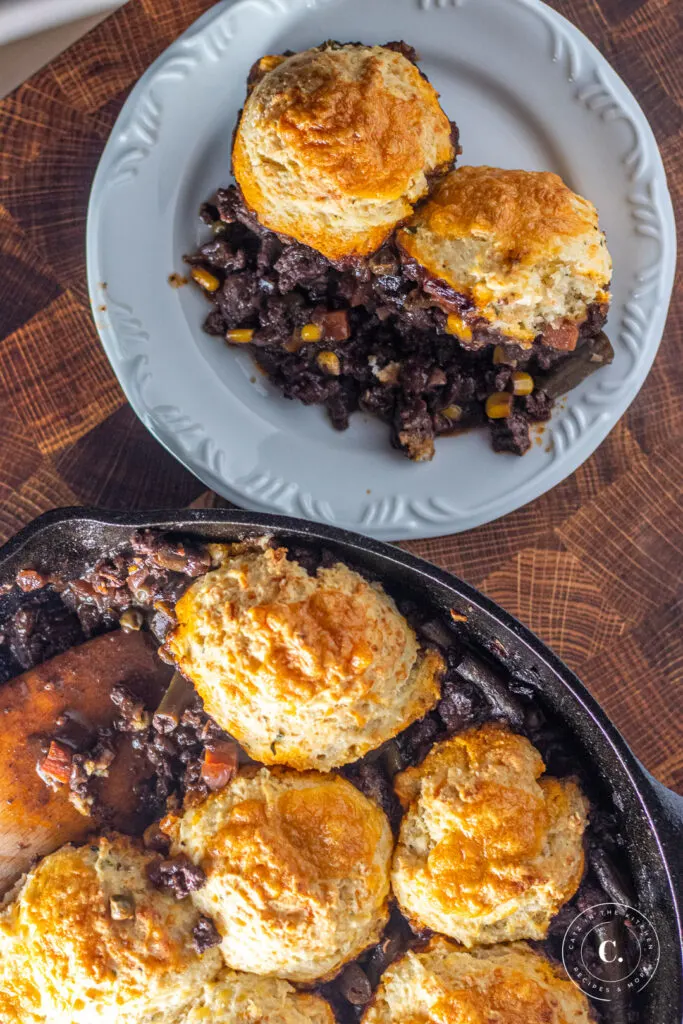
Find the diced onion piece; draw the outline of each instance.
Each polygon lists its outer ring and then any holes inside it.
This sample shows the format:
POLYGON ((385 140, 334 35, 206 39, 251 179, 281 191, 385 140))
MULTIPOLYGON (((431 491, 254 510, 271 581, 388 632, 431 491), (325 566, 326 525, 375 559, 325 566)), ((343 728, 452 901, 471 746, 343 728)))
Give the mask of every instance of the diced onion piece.
POLYGON ((121 615, 119 621, 120 628, 125 632, 130 632, 139 631, 142 627, 144 623, 144 615, 139 609, 133 608, 127 608, 121 615))
POLYGON ((217 291, 220 286, 220 280, 214 275, 204 268, 198 266, 192 268, 190 272, 193 279, 196 283, 206 291, 211 293, 217 291))
POLYGON ((534 388, 534 382, 532 377, 529 373, 522 371, 515 371, 512 376, 512 383, 513 393, 520 396, 532 394, 534 388))
POLYGON ((254 329, 231 329, 226 332, 226 340, 231 343, 236 344, 243 344, 251 342, 255 333, 254 329))
POLYGON ((184 711, 188 708, 194 699, 195 693, 193 686, 179 672, 174 672, 168 687, 153 717, 153 723, 156 731, 166 734, 172 732, 179 724, 184 711))
POLYGON ((228 741, 220 741, 205 749, 204 759, 202 764, 201 773, 202 778, 210 790, 215 791, 224 788, 236 774, 238 763, 238 749, 235 743, 228 741))
POLYGON ((512 413, 513 405, 513 394, 506 392, 499 392, 491 395, 486 399, 485 407, 486 415, 491 419, 500 419, 508 417, 512 413))
POLYGON ((110 898, 110 914, 113 920, 120 921, 131 919, 135 917, 135 904, 133 896, 130 893, 114 894, 110 898))

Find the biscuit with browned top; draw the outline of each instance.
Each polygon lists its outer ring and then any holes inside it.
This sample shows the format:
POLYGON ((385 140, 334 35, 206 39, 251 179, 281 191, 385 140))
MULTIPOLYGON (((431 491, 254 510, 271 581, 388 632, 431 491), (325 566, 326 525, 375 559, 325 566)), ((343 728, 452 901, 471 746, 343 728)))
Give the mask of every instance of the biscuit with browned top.
POLYGON ((417 928, 429 928, 455 938, 466 946, 545 937, 550 920, 579 887, 584 865, 582 838, 587 819, 587 803, 575 781, 545 777, 542 757, 529 741, 494 723, 466 731, 434 746, 420 767, 407 769, 396 777, 395 788, 402 803, 407 807, 392 865, 392 888, 404 912, 417 928))
POLYGON ((362 1019, 363 1024, 493 1024, 592 1024, 594 1020, 586 997, 567 977, 560 967, 552 965, 523 942, 468 952, 440 937, 433 940, 425 951, 407 953, 383 974, 380 985, 362 1019))
POLYGON ((226 969, 215 981, 206 984, 196 998, 190 1010, 177 1024, 336 1024, 331 1007, 321 996, 297 991, 286 981, 226 969))
POLYGON ((416 202, 428 192, 430 180, 452 166, 455 156, 450 123, 439 104, 438 94, 410 60, 397 51, 379 46, 348 45, 310 49, 282 59, 263 58, 264 71, 248 95, 236 132, 233 153, 233 170, 246 202, 264 226, 314 248, 332 260, 373 253, 398 223, 410 215, 416 202))
POLYGON ((594 205, 570 190, 555 173, 466 166, 447 175, 406 226, 400 229, 396 238, 405 255, 416 261, 430 277, 441 280, 470 302, 459 331, 462 341, 469 342, 473 326, 483 318, 489 327, 527 348, 540 333, 551 347, 572 348, 578 336, 577 327, 585 320, 589 304, 608 305, 612 262, 594 205))
POLYGON ((165 818, 162 827, 172 837, 174 853, 186 855, 206 873, 206 884, 192 896, 196 905, 213 919, 222 937, 221 951, 230 968, 306 983, 333 976, 341 966, 378 940, 388 915, 389 865, 393 842, 388 820, 381 809, 341 776, 247 767, 224 790, 211 794, 201 805, 186 809, 182 816, 165 818))
POLYGON ((356 760, 422 716, 438 701, 443 660, 435 651, 421 652, 414 632, 380 585, 371 583, 342 564, 320 570, 313 578, 282 549, 253 550, 237 554, 215 548, 223 564, 194 583, 175 606, 178 624, 165 644, 183 674, 193 681, 208 713, 259 762, 325 770, 356 760))
POLYGON ((152 886, 146 872, 154 857, 123 835, 112 839, 101 838, 79 848, 68 845, 43 859, 22 881, 0 912, 0 1015, 4 1024, 148 1024, 153 1020, 172 1020, 193 998, 196 988, 217 974, 222 964, 216 947, 200 955, 194 947, 193 932, 200 915, 190 900, 179 901, 152 886))

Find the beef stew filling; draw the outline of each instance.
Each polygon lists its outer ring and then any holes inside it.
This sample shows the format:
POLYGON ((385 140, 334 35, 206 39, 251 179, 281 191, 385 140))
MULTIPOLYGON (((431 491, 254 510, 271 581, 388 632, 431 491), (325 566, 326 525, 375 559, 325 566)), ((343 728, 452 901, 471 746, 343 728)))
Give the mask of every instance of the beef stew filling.
POLYGON ((472 307, 467 298, 439 280, 426 278, 418 266, 403 258, 392 240, 367 259, 334 264, 314 250, 262 228, 244 204, 237 188, 219 189, 213 201, 203 205, 200 216, 211 227, 213 238, 186 258, 191 276, 213 306, 203 323, 206 332, 247 350, 260 368, 286 398, 324 406, 335 429, 346 430, 351 413, 361 408, 388 423, 392 445, 417 462, 433 458, 435 437, 488 424, 493 450, 524 454, 531 446, 530 425, 549 420, 555 398, 612 359, 612 349, 602 333, 606 308, 593 303, 580 329, 576 351, 569 353, 537 341, 525 350, 488 327, 484 320, 460 339, 461 315, 472 307))
MULTIPOLYGON (((590 905, 612 901, 634 905, 635 899, 626 860, 626 843, 610 800, 585 755, 563 723, 548 710, 537 687, 508 673, 490 654, 470 642, 466 619, 417 602, 412 594, 393 593, 400 610, 413 626, 422 645, 438 648, 447 664, 440 700, 431 712, 377 749, 339 771, 384 810, 396 834, 401 826, 402 810, 391 783, 397 772, 420 763, 436 741, 489 721, 500 721, 527 737, 539 751, 550 774, 575 777, 591 803, 590 823, 585 835, 586 872, 577 894, 556 915, 545 941, 536 944, 550 959, 560 960, 563 935, 575 916, 590 905)), ((195 539, 147 531, 134 534, 129 544, 99 560, 76 580, 40 572, 40 589, 23 588, 28 570, 19 573, 16 585, 0 596, 0 663, 7 678, 96 633, 131 626, 149 630, 160 643, 174 621, 173 604, 194 579, 212 565, 209 550, 195 539), (32 643, 17 641, 16 619, 23 612, 33 622, 32 643)), ((130 733, 133 747, 148 759, 152 774, 139 788, 138 798, 148 821, 180 806, 182 801, 195 802, 229 781, 237 766, 237 745, 213 722, 187 684, 177 674, 154 715, 124 687, 115 687, 110 695, 118 714, 112 730, 130 733)), ((386 967, 408 948, 418 948, 430 938, 430 932, 414 932, 395 904, 380 941, 319 990, 331 1002, 339 1024, 358 1022, 386 967)), ((152 883, 181 899, 204 883, 203 873, 183 857, 170 858, 168 838, 154 822, 143 833, 144 844, 159 855, 151 869, 152 883)), ((87 804, 89 778, 108 769, 112 728, 88 738, 88 748, 73 756, 68 784, 87 804)), ((337 560, 332 552, 302 544, 288 552, 312 574, 337 560)), ((221 941, 213 923, 206 917, 198 923, 193 939, 197 950, 205 950, 221 941)), ((595 1006, 596 1018, 609 1024, 637 1021, 637 998, 615 1019, 611 1005, 595 1006)), ((56 724, 52 744, 63 744, 67 721, 56 724)))

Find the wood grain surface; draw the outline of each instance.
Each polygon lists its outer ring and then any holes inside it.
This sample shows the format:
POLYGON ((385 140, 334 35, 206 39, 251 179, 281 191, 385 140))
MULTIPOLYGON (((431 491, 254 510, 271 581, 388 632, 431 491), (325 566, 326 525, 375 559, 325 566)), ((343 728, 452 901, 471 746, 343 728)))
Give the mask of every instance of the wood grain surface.
MULTIPOLYGON (((86 210, 90 184, 103 146, 129 89, 153 59, 210 4, 209 0, 132 0, 0 103, 0 541, 47 508, 72 504, 93 504, 111 508, 225 505, 178 464, 147 433, 128 406, 98 342, 87 300, 84 251, 86 210)), ((465 534, 409 543, 404 546, 473 583, 536 631, 581 676, 623 732, 638 757, 665 783, 683 791, 683 507, 683 260, 679 260, 677 287, 662 345, 649 378, 633 405, 591 459, 564 483, 526 507, 497 522, 465 534)), ((581 28, 611 62, 641 103, 658 139, 678 213, 683 195, 683 11, 679 0, 554 0, 553 5, 581 28)))

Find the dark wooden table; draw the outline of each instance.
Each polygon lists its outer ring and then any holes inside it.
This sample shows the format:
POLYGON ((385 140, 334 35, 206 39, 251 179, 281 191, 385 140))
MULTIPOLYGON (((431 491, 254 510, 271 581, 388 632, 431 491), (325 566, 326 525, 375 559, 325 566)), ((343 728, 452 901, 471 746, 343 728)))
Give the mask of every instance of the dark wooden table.
MULTIPOLYGON (((84 263, 85 218, 89 188, 101 151, 128 91, 150 62, 208 6, 211 0, 132 0, 0 103, 0 541, 39 513, 56 506, 87 503, 113 508, 222 504, 148 435, 127 404, 99 344, 89 310, 84 263)), ((578 672, 614 719, 646 766, 665 783, 683 790, 683 589, 683 295, 680 274, 662 346, 647 382, 632 407, 591 459, 569 479, 535 502, 497 522, 465 534, 409 543, 404 546, 470 581, 530 626, 578 672)), ((679 0, 554 0, 554 6, 578 25, 603 52, 639 99, 656 133, 679 212, 683 193, 683 15, 679 0)))

